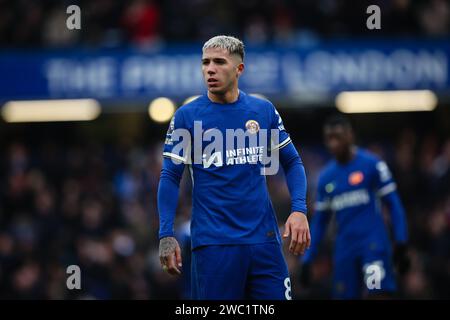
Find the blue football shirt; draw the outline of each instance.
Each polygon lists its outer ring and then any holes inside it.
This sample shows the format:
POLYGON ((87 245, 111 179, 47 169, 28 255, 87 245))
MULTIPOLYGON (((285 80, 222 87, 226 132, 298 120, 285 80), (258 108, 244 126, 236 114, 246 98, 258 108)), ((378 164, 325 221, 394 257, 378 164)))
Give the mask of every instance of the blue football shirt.
POLYGON ((163 156, 183 163, 188 166, 193 184, 193 200, 191 230, 193 248, 204 245, 227 244, 248 244, 281 241, 276 216, 269 196, 265 177, 262 173, 264 154, 278 150, 289 144, 291 140, 283 125, 280 115, 269 101, 248 95, 240 91, 237 102, 226 104, 213 103, 206 94, 179 108, 172 119, 166 138, 163 156), (256 143, 250 144, 250 137, 239 145, 236 138, 234 147, 227 148, 227 130, 241 130, 257 137, 256 143), (184 149, 184 153, 178 149, 183 140, 175 141, 175 133, 177 129, 183 129, 190 133, 189 149, 184 149), (216 137, 208 136, 214 128, 215 133, 220 132, 224 138, 220 148, 210 149, 216 137), (201 142, 193 141, 198 131, 198 124, 201 123, 201 142), (278 132, 275 142, 271 139, 270 132, 271 128, 278 132), (201 147, 201 161, 195 161, 195 153, 201 147), (267 136, 258 136, 262 129, 268 130, 267 136))

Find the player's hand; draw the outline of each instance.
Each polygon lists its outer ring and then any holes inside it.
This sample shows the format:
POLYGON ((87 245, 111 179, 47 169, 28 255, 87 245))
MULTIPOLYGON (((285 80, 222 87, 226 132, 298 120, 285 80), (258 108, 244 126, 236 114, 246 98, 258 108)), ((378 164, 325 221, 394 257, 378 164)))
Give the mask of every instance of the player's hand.
POLYGON ((177 241, 174 237, 165 237, 160 240, 159 247, 159 254, 161 265, 164 271, 165 271, 172 275, 177 275, 181 274, 180 268, 182 267, 182 263, 181 250, 179 245, 177 241))
POLYGON ((407 245, 405 244, 396 244, 394 247, 393 261, 399 274, 402 275, 409 271, 410 267, 410 259, 408 255, 407 245))
POLYGON ((288 218, 285 224, 285 230, 283 236, 285 238, 291 237, 291 241, 289 247, 289 251, 295 255, 301 254, 303 255, 306 249, 310 247, 311 238, 309 228, 309 226, 306 214, 299 212, 294 211, 288 218))

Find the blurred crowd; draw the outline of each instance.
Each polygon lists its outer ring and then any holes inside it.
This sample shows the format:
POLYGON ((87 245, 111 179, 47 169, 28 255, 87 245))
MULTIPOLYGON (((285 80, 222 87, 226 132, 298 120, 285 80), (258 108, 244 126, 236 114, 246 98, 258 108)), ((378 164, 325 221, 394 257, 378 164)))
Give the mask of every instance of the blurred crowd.
POLYGON ((170 42, 203 41, 216 34, 231 34, 243 38, 247 44, 258 44, 273 43, 290 45, 316 42, 323 38, 353 36, 414 36, 433 37, 448 36, 450 28, 450 6, 448 0, 305 0, 133 0, 98 0, 94 1, 82 0, 69 1, 65 0, 0 0, 0 47, 67 47, 74 46, 115 47, 133 45, 153 48, 170 42), (377 4, 381 10, 381 30, 367 30, 366 21, 369 16, 366 12, 368 5, 377 4), (65 24, 70 14, 66 13, 67 6, 77 4, 81 10, 81 30, 69 30, 65 24))
MULTIPOLYGON (((191 204, 191 180, 185 176, 182 182, 176 224, 177 234, 184 250, 184 275, 180 278, 171 277, 161 270, 158 255, 158 217, 156 205, 156 195, 161 164, 162 142, 142 143, 129 143, 121 141, 102 143, 87 141, 71 142, 51 139, 36 143, 23 140, 11 140, 1 149, 0 194, 0 299, 10 298, 27 299, 172 299, 186 298, 186 282, 189 278, 188 224, 191 204), (81 290, 67 290, 67 267, 71 265, 79 265, 81 272, 81 290)), ((367 147, 387 160, 393 171, 406 209, 411 240, 410 245, 412 268, 400 281, 400 298, 450 298, 450 139, 442 141, 434 136, 418 136, 414 131, 404 130, 390 143, 367 143, 367 147)), ((314 264, 311 288, 302 288, 298 281, 300 262, 293 255, 286 253, 295 298, 329 298, 331 278, 331 257, 333 230, 331 226, 319 255, 314 264)), ((299 147, 307 172, 309 188, 308 194, 309 208, 313 208, 318 173, 330 156, 318 142, 299 147)), ((268 178, 269 188, 281 227, 289 213, 290 200, 283 173, 268 178)))

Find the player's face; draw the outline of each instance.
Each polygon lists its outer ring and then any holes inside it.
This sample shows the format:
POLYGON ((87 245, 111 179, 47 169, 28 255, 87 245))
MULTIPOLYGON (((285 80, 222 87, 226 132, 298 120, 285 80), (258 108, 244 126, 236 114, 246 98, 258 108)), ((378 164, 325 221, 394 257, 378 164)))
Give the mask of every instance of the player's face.
POLYGON ((238 79, 243 70, 244 66, 239 56, 229 54, 226 49, 216 48, 209 48, 204 51, 202 58, 202 71, 205 83, 210 93, 222 95, 237 86, 238 79))
POLYGON ((339 158, 343 157, 349 151, 352 144, 352 134, 350 129, 340 125, 335 126, 328 126, 324 128, 324 133, 325 143, 328 149, 333 155, 334 157, 339 158))

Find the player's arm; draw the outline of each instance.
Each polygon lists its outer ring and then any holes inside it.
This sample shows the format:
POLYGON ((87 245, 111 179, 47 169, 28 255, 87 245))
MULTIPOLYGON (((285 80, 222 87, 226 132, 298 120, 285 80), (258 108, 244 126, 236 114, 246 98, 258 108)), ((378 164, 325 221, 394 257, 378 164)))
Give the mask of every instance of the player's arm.
POLYGON ((174 224, 175 216, 178 200, 179 190, 179 186, 184 169, 184 163, 175 164, 170 158, 164 158, 158 189, 157 199, 160 222, 159 237, 160 241, 159 248, 159 256, 162 267, 171 274, 180 274, 181 272, 178 268, 182 266, 181 253, 180 247, 174 235, 174 224))
POLYGON ((306 253, 302 258, 302 267, 300 273, 300 283, 305 287, 309 285, 310 281, 311 265, 313 260, 317 254, 320 244, 322 241, 326 232, 332 213, 330 209, 329 200, 325 197, 325 193, 324 188, 319 178, 319 181, 313 217, 311 223, 311 236, 312 236, 310 249, 306 253))
POLYGON ((296 255, 303 254, 310 244, 310 235, 308 222, 306 214, 307 213, 306 200, 307 181, 304 167, 300 157, 284 127, 281 117, 272 104, 271 109, 271 129, 277 130, 278 136, 272 142, 271 150, 279 153, 278 158, 283 168, 291 198, 291 213, 285 224, 285 230, 283 234, 284 239, 291 236, 291 241, 289 247, 289 251, 296 255))
POLYGON ((307 213, 306 198, 307 182, 305 170, 299 154, 291 142, 279 151, 279 159, 284 171, 291 198, 291 214, 288 218, 285 224, 285 230, 283 236, 286 238, 291 236, 291 242, 289 248, 290 252, 296 255, 305 253, 305 250, 309 248, 311 239, 308 222, 306 214, 307 213))
POLYGON ((311 232, 312 236, 310 249, 304 256, 302 260, 304 264, 311 263, 317 254, 319 246, 323 239, 327 229, 331 216, 331 212, 324 207, 328 205, 323 202, 318 201, 315 205, 315 209, 314 214, 311 221, 311 232))
POLYGON ((376 165, 377 173, 376 177, 377 187, 377 194, 388 207, 390 212, 395 243, 404 244, 408 241, 407 226, 405 212, 397 192, 397 188, 388 167, 384 161, 379 161, 376 165))
MULTIPOLYGON (((159 247, 159 255, 162 268, 172 274, 181 274, 179 269, 182 265, 181 252, 180 247, 174 235, 174 223, 177 205, 178 204, 179 186, 185 166, 188 148, 181 148, 182 155, 175 151, 175 141, 178 141, 180 137, 179 132, 183 129, 184 125, 181 114, 176 113, 170 124, 166 137, 163 155, 163 162, 158 189, 157 198, 157 202, 160 222, 159 235, 160 242, 159 247)), ((186 145, 186 140, 181 142, 186 145)))
POLYGON ((378 196, 382 199, 383 203, 388 207, 391 219, 391 223, 393 231, 393 237, 395 242, 394 247, 394 261, 400 273, 406 272, 409 267, 409 260, 407 253, 408 232, 407 227, 406 214, 397 191, 396 184, 393 179, 388 167, 384 161, 379 161, 376 163, 377 175, 376 173, 377 192, 378 196))

